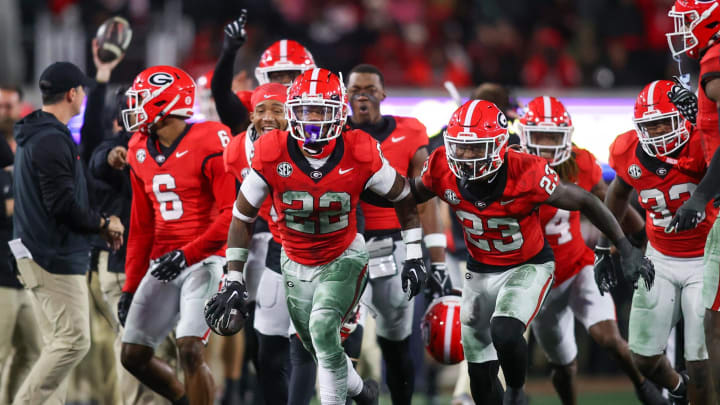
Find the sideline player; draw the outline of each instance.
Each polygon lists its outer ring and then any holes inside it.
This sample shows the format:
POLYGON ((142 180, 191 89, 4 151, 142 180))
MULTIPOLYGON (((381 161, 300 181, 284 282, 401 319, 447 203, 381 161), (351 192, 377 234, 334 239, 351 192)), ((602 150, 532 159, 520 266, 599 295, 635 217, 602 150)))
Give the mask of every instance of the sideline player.
POLYGON ((129 109, 123 110, 124 125, 128 131, 136 131, 129 143, 128 155, 133 193, 129 241, 127 247, 126 280, 118 307, 119 319, 125 322, 121 360, 124 366, 142 382, 176 404, 212 404, 214 395, 213 379, 204 359, 204 348, 209 331, 203 317, 204 302, 217 290, 222 274, 223 259, 221 249, 224 245, 230 220, 235 187, 232 175, 224 171, 222 153, 230 138, 229 129, 220 123, 212 122, 189 124, 184 121, 191 116, 195 93, 195 83, 183 70, 169 66, 155 66, 141 72, 127 92, 129 109), (178 381, 166 363, 154 356, 155 347, 175 328, 180 361, 185 377, 185 385, 178 381), (213 219, 210 215, 214 206, 218 213, 213 219))
MULTIPOLYGON (((393 404, 410 404, 412 399, 415 369, 411 356, 410 349, 414 302, 403 298, 399 269, 404 259, 404 252, 398 219, 391 205, 367 198, 360 203, 365 220, 365 239, 370 259, 368 267, 369 276, 368 291, 364 294, 363 301, 376 316, 377 339, 387 366, 386 378, 393 404)), ((348 93, 352 114, 348 119, 348 125, 354 129, 360 129, 371 135, 380 145, 383 155, 391 166, 401 174, 410 177, 418 176, 427 157, 428 136, 424 125, 414 118, 380 115, 380 103, 386 98, 383 75, 375 66, 363 64, 353 67, 348 78, 348 93)), ((424 241, 430 252, 432 275, 439 278, 428 280, 429 286, 441 290, 445 287, 450 290, 449 280, 445 273, 445 254, 446 240, 438 213, 437 199, 433 199, 417 207, 425 233, 424 241)))
POLYGON ((553 282, 554 262, 552 250, 543 237, 537 207, 543 203, 567 210, 580 210, 602 231, 610 236, 620 251, 627 277, 636 280, 642 276, 648 285, 653 281, 652 266, 624 236, 620 227, 606 207, 593 195, 572 184, 563 184, 545 159, 508 149, 507 118, 493 103, 472 99, 455 111, 445 133, 445 147, 438 148, 428 159, 421 176, 411 181, 418 203, 437 196, 447 201, 463 225, 469 254, 463 289, 461 313, 463 349, 468 365, 473 399, 480 404, 524 404, 528 402, 523 390, 527 364, 527 344, 522 334, 538 312, 553 282), (498 366, 502 366, 507 386, 504 396, 497 376, 498 366))
MULTIPOLYGON (((700 69, 697 91, 697 127, 706 161, 710 161, 720 143, 719 115, 720 103, 720 44, 717 40, 720 32, 720 4, 716 1, 681 0, 676 2, 668 14, 675 22, 675 31, 666 34, 673 56, 678 56, 684 53, 694 59, 699 59, 700 69)), ((717 248, 718 244, 717 232, 710 231, 706 245, 703 299, 705 307, 704 322, 705 338, 713 375, 713 380, 717 397, 720 398, 720 301, 716 302, 718 287, 720 252, 717 248)), ((685 207, 684 216, 678 219, 685 221, 691 220, 694 213, 703 211, 704 203, 715 195, 713 175, 708 174, 695 192, 702 188, 702 194, 693 195, 685 207)), ((718 171, 711 168, 708 172, 717 175, 718 171)), ((685 224, 684 229, 688 229, 690 224, 685 224)), ((681 215, 684 211, 678 210, 677 214, 681 215)))
MULTIPOLYGON (((644 378, 633 362, 627 342, 620 335, 616 319, 614 303, 610 294, 604 295, 599 290, 594 280, 594 252, 585 245, 580 226, 580 212, 560 209, 549 205, 541 205, 540 210, 541 226, 555 256, 555 282, 532 326, 533 333, 550 361, 553 386, 564 404, 577 404, 577 349, 574 330, 575 318, 581 323, 595 342, 612 353, 623 370, 632 380, 639 399, 645 404, 664 404, 668 402, 650 381, 644 378)), ((544 158, 557 173, 564 184, 575 184, 604 201, 607 186, 602 177, 602 170, 595 158, 590 152, 574 145, 572 139, 574 129, 571 118, 562 102, 553 97, 543 96, 530 100, 520 121, 520 141, 524 151, 544 158)), ((643 221, 636 213, 636 220, 643 221)))
MULTIPOLYGON (((684 401, 689 397, 693 404, 714 403, 707 352, 703 332, 703 312, 700 301, 703 264, 703 246, 717 211, 710 205, 706 205, 705 218, 697 230, 676 234, 669 234, 664 231, 670 224, 672 216, 682 202, 690 197, 706 170, 700 136, 692 131, 692 125, 678 110, 672 100, 680 94, 690 92, 672 81, 658 80, 646 85, 636 100, 634 115, 635 129, 619 135, 610 147, 609 165, 618 173, 607 191, 605 203, 617 218, 623 219, 633 188, 638 192, 640 205, 646 210, 647 257, 654 263, 657 279, 652 291, 641 286, 634 291, 629 324, 629 342, 635 363, 645 376, 669 390, 672 399, 684 401), (684 322, 684 350, 689 380, 672 368, 664 354, 669 334, 682 315, 684 322)), ((596 250, 600 267, 596 267, 603 291, 602 277, 609 264, 609 251, 604 247, 601 239, 596 250)))
POLYGON ((403 265, 403 286, 413 296, 420 292, 426 276, 420 248, 421 234, 415 206, 407 182, 383 158, 378 144, 364 132, 344 128, 347 116, 347 99, 344 86, 338 77, 324 69, 312 69, 297 78, 289 90, 286 106, 291 132, 273 131, 256 141, 252 172, 245 178, 233 212, 234 216, 228 238, 230 281, 211 302, 206 314, 210 325, 217 325, 225 313, 242 306, 245 292, 241 273, 246 258, 251 224, 262 202, 272 193, 273 206, 278 214, 278 224, 282 238, 281 262, 290 317, 304 345, 317 358, 320 401, 324 404, 345 404, 347 394, 361 404, 377 404, 377 382, 362 381, 342 349, 339 332, 344 319, 352 313, 366 284, 368 256, 362 236, 357 234, 355 211, 361 191, 368 188, 396 204, 407 248, 407 258, 403 265))

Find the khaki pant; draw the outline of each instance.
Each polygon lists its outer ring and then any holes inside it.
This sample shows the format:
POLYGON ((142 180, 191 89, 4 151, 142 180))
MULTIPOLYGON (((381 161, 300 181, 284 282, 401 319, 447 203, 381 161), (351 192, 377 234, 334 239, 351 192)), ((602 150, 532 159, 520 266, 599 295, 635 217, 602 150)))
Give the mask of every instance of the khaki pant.
POLYGON ((0 318, 0 404, 7 404, 11 403, 20 386, 39 357, 41 346, 40 336, 35 315, 32 308, 29 293, 24 289, 0 287, 0 307, 4 313, 0 318))
MULTIPOLYGON (((113 322, 114 334, 114 347, 115 351, 114 362, 116 380, 116 399, 114 403, 126 405, 145 404, 169 404, 169 401, 142 384, 123 367, 120 361, 122 329, 117 318, 117 306, 125 280, 125 274, 109 272, 107 268, 108 252, 101 252, 98 265, 98 277, 100 288, 107 310, 111 314, 110 318, 113 322)), ((177 369, 177 356, 174 338, 169 337, 157 348, 156 355, 165 361, 173 368, 177 369)))
POLYGON ((40 404, 61 405, 65 403, 68 382, 67 378, 71 371, 86 355, 90 347, 90 329, 88 299, 88 289, 84 275, 62 275, 48 272, 31 259, 25 258, 16 260, 21 281, 30 294, 31 302, 37 318, 39 328, 43 341, 43 346, 40 356, 18 391, 13 404, 40 404))

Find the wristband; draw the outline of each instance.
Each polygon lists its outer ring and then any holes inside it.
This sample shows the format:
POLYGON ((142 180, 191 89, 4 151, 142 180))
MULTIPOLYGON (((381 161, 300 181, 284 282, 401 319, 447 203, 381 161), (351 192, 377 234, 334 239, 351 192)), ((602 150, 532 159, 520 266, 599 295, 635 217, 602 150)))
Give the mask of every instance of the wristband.
POLYGON ((410 243, 406 244, 406 260, 417 259, 422 258, 422 249, 420 243, 415 242, 417 243, 410 243))
POLYGON ((243 278, 243 273, 238 271, 229 271, 227 275, 225 277, 225 281, 227 282, 231 282, 233 281, 238 282, 242 284, 244 283, 243 278))
POLYGON ((244 248, 227 248, 225 253, 226 255, 227 262, 234 261, 246 262, 248 257, 248 249, 244 248))
POLYGON ((405 244, 417 243, 419 244, 422 238, 422 232, 421 228, 417 227, 418 228, 413 228, 401 231, 402 237, 405 244))
POLYGON ((255 222, 256 218, 257 217, 250 217, 243 214, 238 210, 235 204, 233 204, 233 208, 232 212, 233 216, 234 217, 242 221, 247 223, 251 223, 255 222))
POLYGON ((430 233, 432 234, 425 235, 423 239, 424 243, 427 248, 437 247, 446 248, 447 246, 447 239, 445 234, 441 233, 430 233))

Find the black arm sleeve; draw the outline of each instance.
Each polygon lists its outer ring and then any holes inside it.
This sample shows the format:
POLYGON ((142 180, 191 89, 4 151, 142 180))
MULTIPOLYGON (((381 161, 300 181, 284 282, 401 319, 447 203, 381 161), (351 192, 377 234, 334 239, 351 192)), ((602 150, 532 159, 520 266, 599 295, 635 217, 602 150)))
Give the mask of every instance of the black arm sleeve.
POLYGON ((215 103, 216 109, 222 123, 228 126, 234 134, 242 132, 249 122, 249 115, 248 111, 237 96, 232 91, 233 70, 236 50, 223 49, 223 50, 215 68, 211 82, 211 90, 215 103))
POLYGON ((95 148, 102 142, 104 134, 103 121, 105 102, 105 98, 107 85, 104 83, 96 83, 95 87, 90 90, 86 102, 86 107, 83 119, 83 126, 81 129, 81 136, 80 153, 82 161, 87 164, 95 148))
POLYGON ((108 184, 113 185, 122 180, 122 177, 126 175, 122 170, 113 169, 107 162, 107 157, 110 151, 117 146, 125 146, 127 149, 127 145, 122 135, 117 135, 104 141, 93 151, 88 164, 89 171, 91 176, 108 184))
POLYGON ((692 197, 704 203, 719 196, 720 194, 720 147, 715 152, 705 175, 694 192, 692 197))
POLYGON ((86 233, 95 233, 99 231, 100 215, 89 208, 87 204, 81 205, 75 198, 75 183, 73 155, 66 142, 62 140, 60 135, 52 134, 37 143, 32 152, 32 162, 37 172, 41 197, 47 210, 58 222, 66 225, 75 232, 86 233))

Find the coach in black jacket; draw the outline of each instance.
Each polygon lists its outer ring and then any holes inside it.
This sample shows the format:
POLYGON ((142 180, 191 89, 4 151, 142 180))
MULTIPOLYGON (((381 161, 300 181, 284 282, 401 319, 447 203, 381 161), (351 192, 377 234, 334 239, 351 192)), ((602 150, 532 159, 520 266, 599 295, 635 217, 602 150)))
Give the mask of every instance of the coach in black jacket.
POLYGON ((88 291, 84 275, 88 268, 90 248, 87 235, 99 233, 116 248, 122 243, 123 227, 118 217, 104 217, 89 208, 86 180, 78 149, 67 126, 68 120, 79 113, 85 93, 83 87, 92 84, 75 65, 67 62, 58 62, 49 66, 40 77, 43 107, 18 122, 14 128, 17 145, 14 173, 15 196, 14 237, 30 252, 24 254, 20 248, 15 251, 19 275, 25 288, 29 290, 44 342, 40 357, 21 386, 14 400, 16 404, 65 403, 67 385, 62 383, 73 368, 88 352, 90 341, 88 291))

